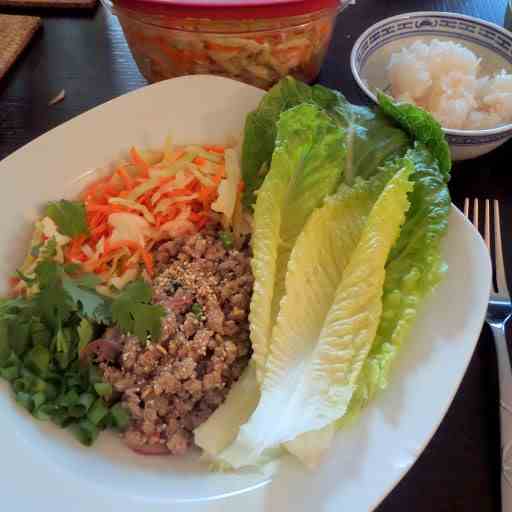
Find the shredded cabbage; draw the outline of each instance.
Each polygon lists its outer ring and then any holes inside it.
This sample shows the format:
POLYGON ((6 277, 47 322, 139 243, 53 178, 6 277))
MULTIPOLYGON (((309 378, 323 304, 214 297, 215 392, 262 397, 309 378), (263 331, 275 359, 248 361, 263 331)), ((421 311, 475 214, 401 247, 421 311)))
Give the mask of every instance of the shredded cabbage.
POLYGON ((232 225, 235 209, 239 195, 239 188, 241 177, 241 173, 237 155, 234 149, 227 149, 225 152, 225 160, 226 178, 222 180, 218 188, 218 197, 211 207, 215 211, 223 214, 223 219, 224 227, 228 227, 232 225))
MULTIPOLYGON (((133 241, 138 243, 143 247, 145 244, 145 239, 151 236, 153 231, 148 222, 142 217, 136 214, 125 212, 118 212, 110 215, 108 219, 109 224, 113 228, 110 240, 111 242, 115 242, 127 240, 133 241)), ((99 252, 102 248, 102 244, 99 248, 99 242, 97 246, 99 252)))
POLYGON ((151 212, 143 205, 135 201, 123 198, 113 197, 109 199, 110 203, 125 207, 134 210, 141 212, 146 220, 153 225, 155 223, 155 219, 151 212))

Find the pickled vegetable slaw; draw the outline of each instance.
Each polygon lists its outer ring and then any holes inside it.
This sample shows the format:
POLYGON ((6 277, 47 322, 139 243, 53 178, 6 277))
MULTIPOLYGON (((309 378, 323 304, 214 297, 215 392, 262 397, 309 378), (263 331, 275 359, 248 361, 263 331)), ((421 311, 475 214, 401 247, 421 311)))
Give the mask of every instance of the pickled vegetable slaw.
POLYGON ((313 20, 296 27, 278 27, 274 30, 250 32, 254 29, 250 21, 240 23, 248 32, 242 33, 211 34, 201 31, 200 27, 190 31, 159 27, 157 23, 146 23, 139 17, 135 18, 130 12, 120 8, 117 12, 135 58, 142 70, 151 81, 189 74, 214 74, 233 78, 267 89, 281 78, 289 74, 308 82, 313 80, 317 75, 331 35, 333 20, 330 18, 313 20))
POLYGON ((204 226, 212 216, 212 204, 221 214, 225 209, 230 220, 233 216, 238 195, 241 190, 238 162, 234 149, 216 145, 196 146, 174 146, 168 137, 163 151, 143 152, 132 146, 129 152, 129 160, 119 165, 113 174, 95 181, 84 190, 78 203, 67 202, 53 203, 47 208, 46 216, 36 222, 30 251, 19 272, 27 279, 14 279, 14 290, 17 294, 31 291, 30 279, 34 279, 34 271, 42 256, 40 249, 51 239, 55 241, 57 262, 78 264, 83 271, 96 274, 101 282, 97 290, 106 295, 114 289, 120 289, 140 276, 151 277, 155 271, 151 249, 161 240, 196 232, 204 226), (75 219, 78 229, 62 228, 64 219, 75 219))

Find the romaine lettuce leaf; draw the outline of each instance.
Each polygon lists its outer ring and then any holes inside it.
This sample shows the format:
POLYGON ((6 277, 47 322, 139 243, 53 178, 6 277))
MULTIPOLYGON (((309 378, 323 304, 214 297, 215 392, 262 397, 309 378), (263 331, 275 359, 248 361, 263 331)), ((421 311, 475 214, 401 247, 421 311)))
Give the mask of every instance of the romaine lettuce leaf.
POLYGON ((446 183, 449 179, 452 163, 449 147, 439 122, 428 112, 414 105, 405 103, 395 102, 392 98, 379 91, 378 96, 379 106, 388 117, 395 120, 411 137, 415 141, 423 143, 430 151, 434 159, 436 159, 440 170, 443 173, 446 183))
POLYGON ((239 431, 240 426, 248 420, 258 403, 260 396, 259 386, 256 377, 255 365, 250 363, 240 378, 231 388, 226 399, 202 425, 195 429, 194 434, 195 444, 202 449, 207 458, 212 459, 225 448, 234 441, 239 431))
POLYGON ((347 132, 347 156, 345 166, 345 181, 351 184, 356 177, 368 178, 379 172, 381 166, 390 159, 402 156, 410 145, 410 140, 403 131, 395 127, 385 115, 378 110, 374 111, 366 107, 354 105, 348 102, 342 94, 316 84, 313 88, 313 101, 327 111, 347 132))
POLYGON ((390 250, 398 236, 408 205, 407 195, 412 187, 409 177, 413 167, 406 161, 404 167, 390 179, 381 193, 384 174, 369 182, 357 182, 354 188, 343 185, 337 195, 326 200, 326 204, 312 215, 299 237, 291 255, 286 276, 286 291, 273 332, 267 366, 261 389, 261 399, 254 413, 246 424, 242 426, 236 440, 218 456, 220 460, 235 468, 257 463, 262 454, 307 432, 322 429, 344 415, 357 382, 357 378, 373 341, 381 313, 381 297, 385 274, 384 266, 390 250))
POLYGON ((255 193, 263 183, 275 146, 276 128, 280 115, 287 110, 302 103, 311 103, 320 106, 342 127, 346 130, 345 176, 347 182, 352 183, 356 176, 367 177, 374 175, 380 166, 391 156, 402 156, 411 143, 408 137, 402 130, 395 127, 386 116, 369 108, 351 105, 340 93, 318 85, 311 87, 288 76, 281 81, 264 96, 257 110, 250 114, 246 121, 242 157, 242 173, 245 184, 244 199, 245 207, 254 205, 255 193))
POLYGON ((244 203, 246 207, 251 207, 255 201, 255 193, 262 184, 269 166, 274 149, 277 132, 277 122, 282 112, 300 104, 311 101, 311 88, 307 85, 290 77, 285 77, 264 96, 257 110, 249 114, 246 119, 244 139, 242 147, 242 175, 245 184, 244 197, 244 203), (266 164, 266 170, 261 168, 266 164))
POLYGON ((309 216, 329 194, 336 190, 341 180, 344 160, 344 132, 319 108, 311 104, 304 104, 282 113, 278 125, 278 132, 270 171, 258 193, 254 216, 254 230, 252 238, 252 268, 255 281, 250 311, 251 338, 258 381, 261 382, 266 360, 271 331, 278 313, 280 301, 284 293, 284 281, 290 253, 309 216))
POLYGON ((387 386, 390 367, 402 343, 409 333, 418 313, 422 301, 441 279, 447 268, 441 257, 440 243, 448 228, 448 218, 451 200, 444 176, 430 152, 423 144, 417 143, 414 148, 407 153, 406 157, 416 168, 410 179, 414 182, 414 189, 410 196, 411 206, 399 238, 391 252, 386 267, 386 276, 383 299, 383 313, 372 348, 360 377, 350 408, 351 415, 355 415, 375 394, 379 389, 383 389, 387 386))

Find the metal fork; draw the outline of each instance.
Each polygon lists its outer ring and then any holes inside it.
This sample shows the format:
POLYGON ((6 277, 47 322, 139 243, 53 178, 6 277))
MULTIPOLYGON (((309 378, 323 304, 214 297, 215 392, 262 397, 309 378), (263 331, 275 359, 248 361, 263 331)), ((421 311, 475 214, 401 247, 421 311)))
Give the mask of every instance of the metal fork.
MULTIPOLYGON (((495 282, 492 286, 486 318, 487 322, 493 333, 497 353, 500 389, 500 407, 502 463, 501 491, 502 501, 502 512, 512 512, 512 373, 511 362, 508 351, 505 331, 506 325, 512 314, 511 298, 506 279, 502 245, 499 202, 494 199, 492 209, 490 201, 486 198, 485 203, 483 237, 491 255, 494 252, 494 264, 495 282), (491 232, 494 232, 494 251, 491 250, 491 232)), ((479 200, 466 198, 464 205, 464 213, 472 222, 475 227, 481 232, 479 217, 479 200), (472 215, 470 218, 471 202, 472 204, 472 215)))

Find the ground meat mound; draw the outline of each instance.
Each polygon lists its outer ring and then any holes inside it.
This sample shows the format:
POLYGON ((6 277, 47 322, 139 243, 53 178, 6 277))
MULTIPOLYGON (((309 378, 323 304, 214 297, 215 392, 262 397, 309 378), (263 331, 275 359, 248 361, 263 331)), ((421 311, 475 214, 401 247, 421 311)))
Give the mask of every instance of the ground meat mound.
POLYGON ((132 421, 124 436, 126 443, 137 452, 151 454, 168 453, 176 455, 184 454, 193 443, 193 430, 208 418, 224 400, 231 385, 239 378, 250 357, 248 312, 253 282, 250 266, 248 243, 242 250, 226 250, 218 237, 218 231, 212 227, 185 240, 173 240, 160 245, 155 254, 158 274, 154 281, 154 300, 166 309, 167 315, 163 323, 163 333, 160 342, 143 344, 132 336, 121 337, 121 353, 115 363, 102 363, 104 379, 122 394, 122 400, 131 412, 132 421))

